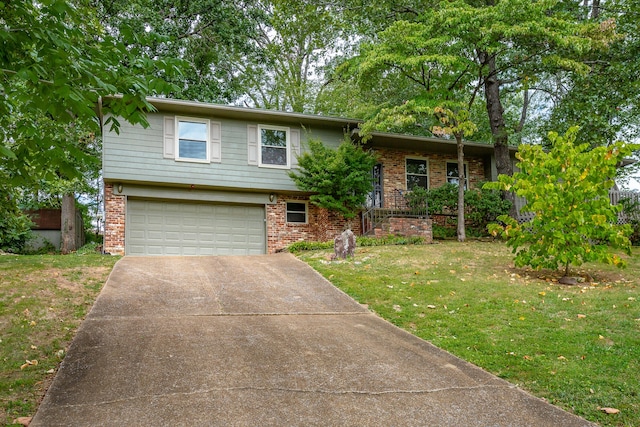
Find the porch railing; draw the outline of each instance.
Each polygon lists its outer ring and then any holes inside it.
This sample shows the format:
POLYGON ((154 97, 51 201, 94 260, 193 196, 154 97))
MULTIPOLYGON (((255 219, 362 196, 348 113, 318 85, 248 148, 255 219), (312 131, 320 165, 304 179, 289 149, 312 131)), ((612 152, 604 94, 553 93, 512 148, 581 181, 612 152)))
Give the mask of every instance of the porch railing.
POLYGON ((384 198, 384 204, 374 204, 366 209, 363 213, 362 218, 362 231, 364 235, 369 234, 379 226, 392 217, 419 218, 428 218, 428 202, 426 198, 417 197, 409 192, 403 190, 395 189, 390 197, 384 198))

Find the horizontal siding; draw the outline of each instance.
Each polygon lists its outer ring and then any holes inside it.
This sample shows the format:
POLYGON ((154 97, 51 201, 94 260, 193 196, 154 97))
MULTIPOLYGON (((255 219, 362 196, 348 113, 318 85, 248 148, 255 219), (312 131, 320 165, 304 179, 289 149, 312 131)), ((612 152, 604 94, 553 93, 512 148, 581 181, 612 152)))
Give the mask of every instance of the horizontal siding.
MULTIPOLYGON (((119 134, 105 132, 103 140, 103 172, 105 180, 113 180, 175 184, 191 184, 201 186, 293 191, 297 189, 285 170, 258 167, 247 165, 247 126, 247 122, 208 117, 212 120, 220 122, 222 131, 222 163, 193 163, 163 158, 163 114, 149 114, 148 119, 150 126, 146 129, 123 122, 119 134)), ((336 147, 342 140, 344 135, 338 130, 316 129, 304 129, 300 126, 302 152, 307 151, 309 138, 321 139, 326 145, 336 147)))

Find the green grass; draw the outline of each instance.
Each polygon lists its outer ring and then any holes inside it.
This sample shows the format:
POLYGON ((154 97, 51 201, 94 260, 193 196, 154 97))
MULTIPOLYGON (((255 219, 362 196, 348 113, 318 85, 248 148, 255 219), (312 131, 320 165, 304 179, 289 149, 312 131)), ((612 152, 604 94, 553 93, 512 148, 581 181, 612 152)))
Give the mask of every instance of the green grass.
POLYGON ((36 255, 30 256, 0 255, 0 408, 0 425, 11 425, 16 418, 32 416, 66 351, 81 321, 87 314, 113 266, 119 258, 79 252, 71 255, 36 255))
POLYGON ((626 271, 609 266, 591 264, 577 268, 574 272, 593 280, 574 286, 559 285, 554 281, 561 275, 548 271, 538 272, 514 268, 510 251, 501 243, 459 242, 443 242, 432 245, 358 248, 355 260, 328 263, 329 251, 306 252, 298 255, 344 291, 390 322, 571 412, 604 426, 640 426, 640 420, 640 270, 637 247, 626 271), (618 414, 605 415, 601 407, 611 407, 621 410, 618 414))

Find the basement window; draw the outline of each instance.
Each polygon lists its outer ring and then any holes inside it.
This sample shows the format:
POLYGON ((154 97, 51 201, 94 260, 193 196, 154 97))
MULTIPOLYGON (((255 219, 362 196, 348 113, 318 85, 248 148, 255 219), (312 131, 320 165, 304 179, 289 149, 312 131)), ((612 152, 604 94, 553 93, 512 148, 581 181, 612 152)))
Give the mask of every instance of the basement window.
POLYGON ((308 223, 307 219, 308 215, 308 204, 304 202, 286 202, 286 223, 306 224, 308 223))

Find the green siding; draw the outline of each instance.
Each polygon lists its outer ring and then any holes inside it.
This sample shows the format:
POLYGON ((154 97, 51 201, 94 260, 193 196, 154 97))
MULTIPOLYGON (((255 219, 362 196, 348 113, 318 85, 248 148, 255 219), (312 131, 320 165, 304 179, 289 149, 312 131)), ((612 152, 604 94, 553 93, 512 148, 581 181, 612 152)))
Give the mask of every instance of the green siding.
MULTIPOLYGON (((164 184, 192 184, 197 186, 265 190, 295 191, 296 187, 289 177, 288 170, 264 168, 247 165, 247 124, 266 124, 279 125, 279 123, 263 123, 205 117, 221 123, 222 132, 221 163, 195 163, 163 158, 163 114, 149 114, 148 119, 150 126, 146 129, 139 126, 133 126, 123 122, 119 134, 105 132, 103 140, 103 167, 104 179, 108 181, 141 182, 164 184)), ((309 137, 319 139, 329 146, 337 146, 343 139, 342 131, 330 129, 314 129, 300 126, 301 136, 301 151, 304 152, 308 147, 307 141, 309 137)))

